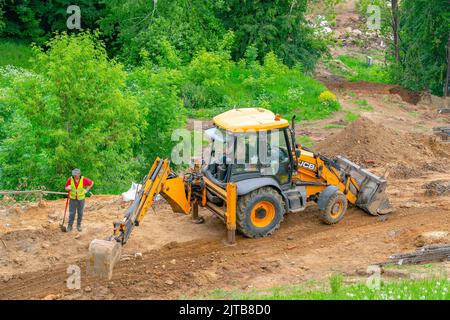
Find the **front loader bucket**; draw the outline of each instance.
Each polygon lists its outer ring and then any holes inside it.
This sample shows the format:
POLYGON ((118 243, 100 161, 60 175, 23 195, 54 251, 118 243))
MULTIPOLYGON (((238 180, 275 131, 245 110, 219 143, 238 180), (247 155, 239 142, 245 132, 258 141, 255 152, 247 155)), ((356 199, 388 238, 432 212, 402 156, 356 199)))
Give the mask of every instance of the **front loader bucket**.
POLYGON ((90 243, 89 250, 89 254, 87 264, 87 273, 93 275, 108 278, 109 281, 112 277, 113 268, 120 258, 122 247, 120 243, 115 240, 101 240, 95 239, 90 243))
MULTIPOLYGON (((338 156, 333 159, 338 165, 340 170, 348 174, 355 179, 359 186, 360 190, 352 190, 357 196, 356 206, 373 215, 387 214, 394 210, 387 197, 386 192, 385 194, 387 184, 386 180, 375 175, 343 157, 338 156)), ((350 188, 353 188, 352 184, 350 188)))

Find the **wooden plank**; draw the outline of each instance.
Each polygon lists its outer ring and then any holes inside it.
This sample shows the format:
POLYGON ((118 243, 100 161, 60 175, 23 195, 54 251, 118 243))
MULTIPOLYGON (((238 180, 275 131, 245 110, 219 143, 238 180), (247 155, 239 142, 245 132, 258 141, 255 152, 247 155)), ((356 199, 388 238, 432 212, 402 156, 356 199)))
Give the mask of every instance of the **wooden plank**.
POLYGON ((450 243, 445 245, 434 245, 426 246, 422 248, 416 250, 416 252, 408 253, 402 253, 391 256, 384 264, 396 264, 400 265, 407 264, 417 264, 429 262, 445 261, 450 259, 450 243))

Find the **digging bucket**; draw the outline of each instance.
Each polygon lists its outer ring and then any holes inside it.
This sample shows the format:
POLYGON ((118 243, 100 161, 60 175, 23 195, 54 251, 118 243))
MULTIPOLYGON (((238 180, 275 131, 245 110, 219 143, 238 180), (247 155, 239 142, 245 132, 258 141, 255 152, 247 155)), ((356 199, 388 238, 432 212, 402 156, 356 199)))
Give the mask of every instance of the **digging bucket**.
POLYGON ((115 240, 100 240, 96 239, 90 242, 87 265, 87 270, 88 274, 96 276, 101 277, 107 278, 109 281, 112 277, 112 274, 114 266, 119 260, 121 255, 122 245, 115 240))
MULTIPOLYGON (((334 160, 338 165, 340 170, 348 174, 355 179, 361 190, 352 189, 352 191, 357 194, 357 199, 356 206, 362 209, 372 215, 386 214, 392 212, 393 208, 389 201, 385 192, 386 190, 387 183, 385 179, 377 176, 345 158, 341 156, 334 157, 334 160)), ((350 188, 354 188, 352 184, 350 188)))

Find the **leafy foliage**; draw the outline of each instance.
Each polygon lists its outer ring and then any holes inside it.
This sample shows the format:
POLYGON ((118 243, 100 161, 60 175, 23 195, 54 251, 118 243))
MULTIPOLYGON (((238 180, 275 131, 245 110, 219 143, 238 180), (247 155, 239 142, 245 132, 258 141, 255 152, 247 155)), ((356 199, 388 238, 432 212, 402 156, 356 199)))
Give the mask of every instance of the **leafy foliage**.
POLYGON ((16 41, 8 39, 0 39, 0 66, 5 66, 12 65, 18 67, 27 68, 31 68, 30 59, 32 55, 32 51, 29 45, 21 41, 16 40, 16 41))
POLYGON ((3 29, 5 26, 3 14, 3 4, 0 0, 0 34, 3 30, 3 29))
POLYGON ((341 61, 349 68, 354 72, 346 76, 348 80, 353 81, 364 81, 380 83, 392 83, 388 67, 384 65, 379 63, 375 63, 372 65, 368 65, 365 61, 360 58, 345 55, 337 57, 341 61))
POLYGON ((433 94, 442 95, 447 65, 446 56, 446 48, 449 35, 450 15, 448 8, 448 1, 444 0, 429 1, 423 0, 404 0, 400 2, 400 63, 393 68, 393 74, 398 82, 406 87, 417 91, 426 89, 430 90, 433 94))
POLYGON ((9 189, 45 187, 55 189, 61 188, 73 167, 79 167, 97 182, 98 192, 114 192, 127 185, 126 178, 133 174, 132 167, 133 145, 139 143, 142 124, 137 99, 127 92, 125 82, 127 76, 121 65, 107 59, 105 49, 98 40, 98 36, 86 33, 70 36, 64 34, 58 35, 47 43, 47 51, 35 47, 35 68, 38 73, 28 73, 15 77, 12 86, 3 91, 0 102, 2 110, 12 110, 11 121, 6 123, 3 132, 7 135, 1 143, 0 154, 1 172, 0 187, 9 189))
POLYGON ((236 36, 236 41, 231 54, 235 60, 243 59, 249 45, 258 49, 258 59, 262 62, 267 53, 273 52, 290 66, 300 63, 305 71, 312 70, 320 56, 327 51, 325 41, 308 25, 304 16, 307 6, 307 0, 294 1, 282 0, 270 1, 248 0, 230 0, 225 2, 221 14, 225 27, 234 31, 236 36))
POLYGON ((11 90, 13 86, 16 79, 20 79, 26 77, 30 77, 35 74, 24 69, 12 66, 7 66, 5 67, 0 67, 0 126, 0 144, 7 134, 6 124, 10 122, 13 114, 14 106, 6 103, 3 103, 11 90))
POLYGON ((336 95, 331 92, 327 90, 326 90, 319 95, 319 102, 325 107, 333 110, 337 110, 339 106, 339 104, 336 95))
POLYGON ((237 63, 230 60, 229 55, 223 52, 215 53, 201 51, 186 68, 181 89, 183 101, 191 117, 208 119, 220 112, 236 107, 263 107, 284 115, 298 114, 302 119, 316 119, 325 117, 340 108, 337 100, 329 103, 322 103, 319 99, 319 95, 326 89, 322 84, 303 74, 299 68, 290 68, 283 64, 272 51, 266 55, 263 65, 254 60, 254 55, 248 55, 248 60, 242 60, 237 63))
MULTIPOLYGON (((130 65, 140 65, 143 61, 143 54, 153 63, 173 66, 188 63, 200 50, 213 51, 223 51, 225 42, 231 50, 234 62, 245 57, 249 47, 253 52, 261 63, 266 54, 272 51, 290 66, 301 63, 304 71, 311 71, 321 55, 327 51, 326 41, 305 19, 307 0, 288 0, 266 1, 248 0, 244 1, 230 0, 211 1, 195 0, 154 1, 142 0, 81 0, 76 3, 81 9, 81 21, 83 30, 100 28, 102 39, 107 44, 108 52, 130 65)), ((66 23, 68 16, 67 9, 72 3, 68 0, 43 1, 33 0, 0 0, 3 6, 5 24, 4 29, 0 36, 29 40, 42 44, 51 37, 52 33, 67 30, 66 23)), ((341 0, 327 0, 331 4, 341 0)))
POLYGON ((201 49, 213 50, 217 49, 225 33, 222 23, 215 15, 215 11, 220 2, 196 0, 153 1, 142 0, 107 0, 105 16, 101 21, 101 29, 113 53, 117 53, 128 63, 136 65, 142 62, 140 53, 143 48, 149 53, 149 59, 154 62, 158 62, 158 57, 163 58, 167 55, 166 48, 171 48, 184 63, 188 62, 197 51, 201 49))
MULTIPOLYGON (((4 26, 3 31, 0 26, 0 30, 2 37, 13 37, 21 39, 30 40, 41 44, 51 37, 52 32, 67 30, 66 22, 68 17, 67 8, 75 3, 69 0, 40 1, 38 0, 0 0, 0 8, 3 7, 4 26)), ((103 14, 103 1, 78 0, 75 4, 80 7, 81 13, 81 25, 82 29, 94 29, 98 27, 97 22, 103 14)), ((0 16, 0 25, 2 25, 0 16)))
POLYGON ((176 142, 171 140, 171 136, 174 129, 185 127, 186 117, 185 109, 179 96, 178 86, 181 79, 181 72, 177 70, 165 69, 153 70, 148 62, 147 63, 142 66, 132 71, 128 78, 128 86, 130 90, 136 97, 141 111, 141 115, 145 123, 142 134, 142 142, 136 148, 135 153, 139 155, 142 160, 141 173, 146 173, 149 167, 156 157, 169 157, 176 142))

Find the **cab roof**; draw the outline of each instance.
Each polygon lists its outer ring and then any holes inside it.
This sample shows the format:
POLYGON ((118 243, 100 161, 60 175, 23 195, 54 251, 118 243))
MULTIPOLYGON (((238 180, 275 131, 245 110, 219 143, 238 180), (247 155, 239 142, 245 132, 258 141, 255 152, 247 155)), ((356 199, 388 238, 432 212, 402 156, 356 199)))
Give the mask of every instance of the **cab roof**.
POLYGON ((243 108, 239 109, 234 109, 220 114, 213 118, 213 123, 223 129, 233 132, 257 131, 262 131, 275 129, 288 127, 289 125, 288 121, 277 116, 271 111, 261 108, 243 108))

